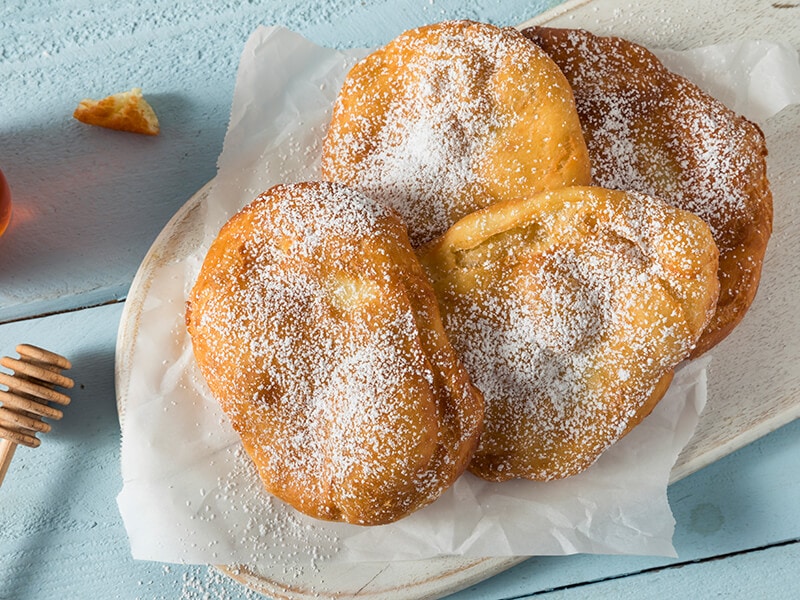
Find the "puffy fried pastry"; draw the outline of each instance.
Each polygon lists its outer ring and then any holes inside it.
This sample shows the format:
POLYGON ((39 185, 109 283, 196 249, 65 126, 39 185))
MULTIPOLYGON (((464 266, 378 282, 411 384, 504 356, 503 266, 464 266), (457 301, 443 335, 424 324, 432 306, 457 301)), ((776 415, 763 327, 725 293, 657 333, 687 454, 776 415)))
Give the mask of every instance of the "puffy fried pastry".
POLYGON ((112 129, 148 135, 159 135, 160 127, 156 114, 150 105, 144 98, 140 88, 134 88, 129 91, 111 95, 100 100, 83 99, 73 113, 74 118, 85 123, 112 129))
POLYGON ((457 219, 497 200, 521 197, 533 191, 563 186, 589 184, 590 172, 588 157, 570 87, 555 63, 517 31, 468 21, 449 21, 408 31, 357 64, 349 73, 334 106, 332 120, 323 146, 322 169, 324 179, 345 183, 396 209, 406 221, 414 247, 442 234, 457 219))
POLYGON ((432 277, 447 333, 486 401, 485 430, 469 469, 482 478, 499 481, 516 478, 551 480, 575 474, 587 468, 607 448, 643 419, 665 393, 676 365, 689 354, 712 315, 718 293, 717 268, 718 253, 707 225, 698 217, 645 195, 587 187, 572 187, 541 193, 525 200, 498 203, 461 219, 441 239, 419 250, 420 258, 432 277))
POLYGON ((483 403, 443 331, 434 292, 410 245, 402 222, 391 210, 343 186, 324 182, 275 186, 234 216, 222 229, 208 253, 190 296, 186 319, 198 365, 253 460, 267 489, 299 510, 318 518, 368 525, 392 522, 431 502, 458 477, 467 466, 482 427, 483 403))
POLYGON ((692 354, 697 357, 726 337, 741 320, 755 297, 766 247, 772 228, 772 198, 766 175, 766 148, 763 134, 757 126, 722 105, 686 79, 667 70, 654 55, 639 45, 616 37, 599 37, 582 30, 534 28, 522 32, 553 57, 572 85, 592 163, 593 183, 602 187, 637 191, 658 196, 679 208, 693 212, 709 224, 720 252, 719 269, 721 291, 716 313, 692 354))

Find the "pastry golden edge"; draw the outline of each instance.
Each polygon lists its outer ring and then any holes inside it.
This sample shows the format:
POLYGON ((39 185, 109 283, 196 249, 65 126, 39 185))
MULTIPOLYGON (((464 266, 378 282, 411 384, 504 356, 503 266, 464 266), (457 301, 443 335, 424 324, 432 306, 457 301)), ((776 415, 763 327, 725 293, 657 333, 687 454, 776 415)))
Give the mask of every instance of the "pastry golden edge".
POLYGON ((119 93, 108 96, 100 100, 83 99, 73 113, 74 118, 84 123, 111 129, 154 136, 160 134, 160 126, 156 115, 152 107, 143 97, 141 88, 134 88, 129 91, 119 93))
MULTIPOLYGON (((471 175, 454 190, 438 190, 441 173, 448 170, 448 164, 435 165, 433 172, 421 176, 401 170, 397 183, 404 189, 420 187, 420 182, 431 178, 424 194, 433 194, 434 200, 418 203, 424 212, 432 202, 437 208, 417 227, 405 207, 396 207, 408 223, 412 244, 416 247, 432 238, 421 231, 437 218, 440 211, 447 212, 447 225, 437 229, 436 237, 457 219, 497 201, 523 196, 530 192, 570 185, 588 185, 591 178, 589 159, 569 84, 555 63, 542 51, 523 37, 518 30, 465 20, 440 22, 405 32, 355 65, 348 74, 334 105, 332 118, 323 144, 322 173, 324 179, 349 185, 383 201, 384 186, 371 180, 372 168, 367 166, 375 155, 392 148, 391 143, 380 141, 387 130, 392 140, 419 135, 418 131, 395 131, 387 113, 405 92, 405 87, 425 89, 425 85, 413 79, 409 83, 402 77, 411 64, 418 66, 442 60, 439 44, 481 44, 480 40, 490 39, 508 51, 497 63, 474 65, 467 69, 473 79, 466 87, 476 90, 468 100, 483 99, 482 109, 469 116, 485 121, 486 130, 478 142, 462 152, 475 152, 474 145, 483 148, 474 158, 471 175), (505 124, 488 124, 494 119, 505 124), (531 134, 538 136, 533 144, 531 134)), ((463 105, 465 100, 443 95, 434 108, 437 112, 451 102, 463 105)), ((470 121, 453 108, 446 121, 470 121)), ((420 106, 408 106, 411 115, 430 110, 420 106)), ((418 199, 412 194, 407 201, 417 203, 418 199)), ((469 131, 471 125, 462 123, 462 130, 469 131)), ((385 168, 395 174, 392 162, 385 168)), ((450 51, 464 53, 465 47, 450 51)), ((416 102, 421 93, 411 94, 416 102)), ((441 137, 436 143, 437 149, 442 146, 441 137)))
MULTIPOLYGON (((203 314, 212 298, 222 293, 220 286, 248 284, 244 281, 225 281, 227 273, 236 273, 240 267, 242 232, 253 226, 252 216, 270 202, 270 197, 290 189, 344 187, 326 183, 303 183, 290 186, 276 186, 238 213, 223 227, 208 253, 187 304, 186 320, 197 362, 212 392, 230 418, 255 464, 267 490, 302 512, 316 518, 365 525, 385 524, 402 518, 435 500, 465 470, 474 451, 482 428, 483 398, 474 387, 444 333, 435 296, 426 275, 410 247, 404 227, 396 216, 385 220, 386 239, 395 238, 399 243, 383 243, 384 254, 366 257, 352 256, 352 276, 359 277, 369 270, 371 258, 377 261, 384 276, 395 278, 405 298, 413 307, 417 330, 414 340, 423 361, 429 365, 433 380, 429 390, 417 391, 417 397, 408 399, 405 418, 428 423, 426 434, 409 441, 404 451, 421 455, 414 476, 426 480, 421 483, 403 477, 366 489, 359 489, 357 481, 347 490, 347 482, 334 484, 321 481, 310 488, 277 465, 270 464, 270 458, 287 441, 274 436, 270 428, 271 420, 259 418, 256 424, 241 407, 242 382, 234 384, 236 374, 231 375, 231 365, 215 351, 214 331, 202 325, 203 314), (411 411, 416 406, 423 406, 422 411, 411 411), (271 447, 265 450, 264 438, 271 447), (264 428, 255 431, 254 424, 264 428)), ((270 381, 265 373, 253 376, 263 388, 269 389, 270 381)), ((373 465, 399 462, 378 456, 373 458, 373 465)), ((277 399, 266 394, 258 402, 275 403, 277 399)), ((302 454, 310 449, 303 447, 287 449, 302 454)))
MULTIPOLYGON (((619 37, 601 37, 584 30, 538 27, 532 27, 522 31, 524 35, 540 47, 559 64, 575 90, 576 98, 580 98, 582 83, 576 79, 578 72, 592 73, 592 63, 598 58, 590 53, 597 51, 615 53, 613 60, 626 59, 631 61, 630 68, 620 77, 610 76, 595 80, 598 84, 613 87, 627 81, 631 91, 648 82, 660 94, 674 93, 678 87, 694 102, 718 113, 717 118, 725 119, 743 137, 742 161, 746 161, 735 177, 735 184, 748 203, 747 222, 738 225, 738 230, 722 230, 716 237, 720 248, 719 271, 721 290, 715 314, 690 356, 696 359, 725 339, 740 323, 754 300, 759 286, 765 253, 772 230, 773 214, 773 199, 767 176, 765 136, 758 125, 735 113, 682 77, 666 69, 658 58, 644 47, 619 37)), ((581 106, 580 100, 578 106, 594 169, 605 168, 593 150, 591 119, 595 117, 592 105, 581 106)), ((670 203, 686 209, 680 199, 664 197, 670 203)), ((644 192, 660 195, 660 191, 639 189, 644 192)), ((728 159, 722 159, 719 168, 724 169, 728 159)), ((644 98, 653 92, 637 91, 644 98)), ((694 190, 687 187, 687 194, 692 195, 694 190)), ((682 96, 676 102, 689 101, 682 96)))
MULTIPOLYGON (((651 391, 638 399, 635 405, 622 395, 608 399, 609 405, 626 414, 623 426, 611 440, 600 440, 599 449, 575 452, 571 448, 566 455, 557 450, 547 457, 548 465, 525 465, 508 468, 506 457, 493 456, 487 446, 499 432, 492 430, 492 399, 487 396, 485 431, 480 446, 469 468, 473 473, 488 480, 501 481, 520 477, 541 480, 556 479, 576 474, 588 468, 607 447, 625 435, 647 416, 667 391, 676 365, 687 356, 713 315, 719 289, 717 277, 718 253, 707 225, 690 213, 662 205, 668 212, 668 218, 681 223, 683 233, 689 232, 694 241, 690 246, 691 253, 676 261, 668 260, 668 252, 662 252, 660 268, 664 274, 663 286, 673 294, 687 333, 686 341, 672 356, 672 360, 658 371, 650 374, 652 384, 651 391)), ((624 192, 578 187, 545 192, 526 200, 501 202, 461 219, 440 239, 420 249, 419 254, 433 281, 451 341, 465 359, 464 340, 459 340, 461 332, 448 329, 448 312, 455 310, 458 297, 470 293, 457 288, 468 284, 469 275, 459 279, 458 272, 470 259, 470 252, 490 245, 506 233, 525 238, 526 228, 544 216, 568 222, 585 219, 585 223, 627 232, 632 241, 638 236, 633 225, 625 222, 636 202, 624 192), (599 206, 606 206, 619 222, 602 224, 591 212, 599 206)), ((465 363, 479 388, 481 377, 467 359, 465 363)), ((500 435, 514 436, 515 432, 501 431, 500 435)))

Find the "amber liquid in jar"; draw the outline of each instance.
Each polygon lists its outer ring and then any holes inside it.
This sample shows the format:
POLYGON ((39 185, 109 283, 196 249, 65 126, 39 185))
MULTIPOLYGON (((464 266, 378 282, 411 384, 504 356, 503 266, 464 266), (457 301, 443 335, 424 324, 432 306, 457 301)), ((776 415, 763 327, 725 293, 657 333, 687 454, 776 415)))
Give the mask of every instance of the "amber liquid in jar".
POLYGON ((10 188, 1 170, 0 173, 0 234, 1 236, 6 229, 10 220, 11 212, 11 197, 10 188))

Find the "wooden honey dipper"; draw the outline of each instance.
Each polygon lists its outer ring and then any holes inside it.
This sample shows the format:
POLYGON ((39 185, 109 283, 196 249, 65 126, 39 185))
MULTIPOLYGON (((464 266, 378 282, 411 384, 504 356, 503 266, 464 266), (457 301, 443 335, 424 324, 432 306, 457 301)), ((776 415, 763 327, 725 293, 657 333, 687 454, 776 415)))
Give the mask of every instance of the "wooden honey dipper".
POLYGON ((30 447, 38 447, 41 443, 34 433, 50 431, 51 426, 43 421, 43 417, 59 420, 63 417, 62 411, 49 405, 49 401, 61 405, 69 405, 70 397, 53 389, 56 385, 63 388, 72 388, 74 384, 73 380, 63 375, 62 370, 71 368, 71 362, 64 357, 32 345, 22 344, 15 347, 20 359, 4 357, 0 360, 0 365, 14 371, 13 375, 0 371, 0 384, 7 387, 9 391, 0 391, 0 456, 0 484, 1 486, 17 445, 21 444, 30 447))

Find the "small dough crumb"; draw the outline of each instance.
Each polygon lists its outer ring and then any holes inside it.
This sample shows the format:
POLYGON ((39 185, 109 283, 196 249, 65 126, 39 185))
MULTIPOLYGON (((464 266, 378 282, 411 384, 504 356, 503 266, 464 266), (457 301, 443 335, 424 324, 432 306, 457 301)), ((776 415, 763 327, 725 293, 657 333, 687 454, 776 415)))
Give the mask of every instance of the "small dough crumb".
POLYGON ((150 104, 143 97, 141 88, 134 88, 129 91, 114 94, 100 100, 85 99, 81 101, 73 114, 74 118, 85 123, 112 129, 150 135, 158 135, 160 131, 158 119, 150 104))

